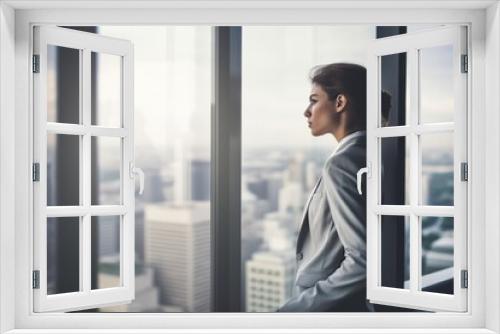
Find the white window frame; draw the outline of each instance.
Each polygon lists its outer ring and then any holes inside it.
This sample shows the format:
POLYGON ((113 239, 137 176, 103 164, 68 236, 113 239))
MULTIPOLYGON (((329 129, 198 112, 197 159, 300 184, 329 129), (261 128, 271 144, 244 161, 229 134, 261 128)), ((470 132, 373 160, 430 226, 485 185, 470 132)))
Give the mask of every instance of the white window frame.
POLYGON ((163 332, 178 332, 175 328, 192 329, 190 333, 257 332, 264 327, 266 333, 290 332, 299 333, 340 333, 344 332, 375 333, 400 332, 423 333, 500 333, 500 290, 499 277, 500 221, 499 136, 500 82, 500 9, 497 1, 365 1, 237 1, 129 1, 125 2, 84 0, 71 2, 10 0, 0 2, 0 185, 0 333, 47 333, 43 328, 53 328, 52 332, 76 333, 78 329, 88 329, 88 333, 110 333, 112 329, 129 329, 129 333, 151 332, 152 328, 163 328, 163 332), (30 246, 30 208, 32 204, 30 172, 31 167, 29 146, 32 135, 31 107, 30 48, 31 24, 74 24, 91 25, 114 24, 183 24, 244 25, 249 24, 276 25, 345 24, 395 25, 444 23, 455 24, 468 24, 472 34, 469 42, 471 81, 468 126, 470 159, 468 221, 473 221, 473 229, 468 235, 468 258, 472 260, 470 267, 468 313, 404 314, 383 313, 373 314, 328 314, 324 313, 270 314, 40 314, 32 314, 30 246))
POLYGON ((453 26, 432 28, 423 31, 377 39, 372 42, 368 61, 367 132, 367 164, 370 168, 367 185, 367 297, 374 303, 432 311, 445 310, 463 312, 467 310, 467 289, 461 287, 461 270, 467 270, 467 181, 461 180, 461 163, 467 163, 467 134, 466 130, 467 102, 467 86, 468 72, 463 73, 461 66, 461 56, 467 54, 467 32, 465 26, 453 26), (452 93, 454 103, 453 122, 419 123, 420 97, 419 66, 419 50, 444 45, 452 47, 452 82, 454 89, 452 93), (453 217, 453 265, 452 272, 454 293, 450 295, 422 291, 421 260, 421 216, 453 217), (454 203, 450 206, 433 206, 421 204, 421 164, 422 154, 419 136, 432 133, 451 133, 453 137, 453 187, 454 203), (409 286, 405 289, 381 286, 381 278, 382 216, 404 216, 409 218, 410 229, 409 238, 409 286), (395 126, 381 126, 381 106, 380 97, 382 77, 381 70, 381 57, 406 52, 409 80, 407 90, 409 112, 406 124, 395 126), (383 205, 381 199, 382 194, 381 179, 381 138, 406 138, 406 146, 409 151, 409 181, 406 185, 409 195, 409 203, 402 205, 383 205))
POLYGON ((39 270, 39 288, 34 289, 34 308, 35 312, 56 311, 70 311, 86 309, 102 306, 128 303, 135 297, 134 232, 135 210, 134 186, 132 169, 134 164, 133 141, 133 47, 129 41, 59 27, 35 26, 33 52, 39 56, 39 72, 33 75, 34 113, 33 119, 34 129, 34 162, 39 164, 39 181, 33 184, 34 216, 33 223, 34 233, 33 244, 34 254, 33 258, 34 270, 39 270), (48 55, 47 48, 50 44, 78 50, 80 75, 79 88, 80 95, 79 104, 80 124, 74 124, 47 122, 47 89, 48 55), (79 291, 47 295, 47 221, 48 217, 79 217, 79 291), (47 134, 79 135, 79 205, 71 206, 47 206, 47 134), (91 118, 91 56, 92 52, 120 57, 120 125, 112 128, 92 125, 91 118), (90 280, 91 276, 91 217, 119 216, 120 286, 102 289, 92 289, 90 280), (120 141, 120 205, 92 205, 91 200, 91 138, 114 138, 120 141))

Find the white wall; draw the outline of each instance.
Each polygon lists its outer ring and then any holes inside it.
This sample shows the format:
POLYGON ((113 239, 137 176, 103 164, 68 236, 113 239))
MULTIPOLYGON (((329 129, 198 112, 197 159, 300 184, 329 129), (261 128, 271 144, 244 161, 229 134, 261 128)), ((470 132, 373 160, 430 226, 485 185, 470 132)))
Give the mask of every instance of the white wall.
POLYGON ((487 140, 485 150, 486 161, 485 168, 486 186, 485 209, 485 221, 494 223, 489 225, 485 241, 487 260, 485 276, 486 282, 485 286, 489 286, 486 296, 486 327, 496 332, 500 332, 500 312, 499 265, 488 265, 488 261, 500 261, 499 237, 500 233, 499 225, 500 211, 500 180, 499 176, 500 166, 499 154, 500 150, 500 119, 499 115, 500 105, 500 39, 500 7, 498 3, 489 7, 487 11, 486 30, 486 55, 485 64, 486 82, 491 84, 486 85, 486 118, 485 122, 486 126, 485 133, 487 140))
POLYGON ((0 269, 0 273, 3 277, 0 287, 0 309, 4 310, 0 314, 0 332, 14 328, 14 317, 12 301, 14 300, 14 262, 14 244, 7 230, 8 224, 12 224, 14 220, 14 117, 14 83, 9 81, 14 75, 14 9, 0 2, 0 157, 0 269))

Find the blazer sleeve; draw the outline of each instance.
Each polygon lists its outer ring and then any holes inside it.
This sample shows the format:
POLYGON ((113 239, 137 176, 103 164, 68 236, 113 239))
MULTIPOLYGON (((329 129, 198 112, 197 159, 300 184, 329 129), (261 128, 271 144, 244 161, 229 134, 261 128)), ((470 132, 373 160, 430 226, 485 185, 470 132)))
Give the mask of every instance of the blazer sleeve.
POLYGON ((339 267, 325 279, 317 282, 311 287, 304 290, 298 295, 290 300, 277 311, 284 312, 294 312, 327 311, 333 308, 341 307, 342 300, 354 293, 358 292, 366 287, 366 202, 362 196, 358 194, 356 184, 356 164, 343 156, 334 157, 329 160, 322 171, 322 176, 333 223, 337 229, 339 238, 344 248, 344 259, 339 267))

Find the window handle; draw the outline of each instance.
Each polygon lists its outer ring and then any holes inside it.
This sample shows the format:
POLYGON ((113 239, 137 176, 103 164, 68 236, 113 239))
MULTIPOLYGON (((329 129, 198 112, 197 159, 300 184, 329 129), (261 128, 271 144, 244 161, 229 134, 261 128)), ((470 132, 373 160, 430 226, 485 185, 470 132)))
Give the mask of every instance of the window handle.
POLYGON ((368 163, 366 167, 359 169, 357 173, 357 189, 359 194, 362 195, 362 175, 366 173, 368 178, 369 177, 371 176, 370 165, 370 163, 368 163))
POLYGON ((142 169, 138 167, 135 167, 133 162, 130 162, 130 178, 134 180, 137 175, 139 178, 139 195, 142 195, 144 190, 144 173, 142 169))

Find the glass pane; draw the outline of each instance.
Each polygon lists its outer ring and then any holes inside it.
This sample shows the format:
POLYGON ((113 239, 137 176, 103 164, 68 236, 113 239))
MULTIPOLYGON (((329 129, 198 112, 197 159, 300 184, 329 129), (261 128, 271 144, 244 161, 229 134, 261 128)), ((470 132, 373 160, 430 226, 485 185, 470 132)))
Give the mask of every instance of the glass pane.
MULTIPOLYGON (((212 78, 212 35, 210 26, 102 26, 97 29, 101 35, 130 40, 134 46, 134 105, 136 165, 145 171, 144 195, 136 195, 135 216, 135 299, 128 304, 99 308, 100 312, 209 312, 212 289, 210 270, 210 121, 212 78)), ((113 55, 108 63, 113 69, 106 68, 106 60, 98 56, 96 60, 99 75, 106 76, 97 82, 97 99, 102 101, 95 110, 95 124, 119 127, 117 96, 119 92, 118 62, 113 55), (105 107, 106 103, 101 99, 111 94, 110 108, 105 107), (104 124, 106 117, 113 119, 104 124)), ((102 199, 104 190, 110 189, 102 184, 117 184, 118 165, 111 165, 112 179, 102 179, 101 143, 98 143, 99 203, 106 204, 102 199)), ((113 199, 117 197, 119 188, 112 186, 113 199)), ((128 171, 124 171, 124 177, 128 177, 128 171)))
POLYGON ((96 78, 93 82, 94 87, 92 91, 96 95, 94 98, 95 104, 92 113, 92 125, 96 125, 108 127, 121 127, 121 114, 122 102, 121 98, 122 86, 121 78, 122 74, 121 56, 92 52, 92 61, 95 65, 96 74, 96 78))
POLYGON ((92 205, 118 205, 122 203, 121 198, 121 160, 122 156, 121 151, 121 138, 113 137, 92 137, 92 172, 93 176, 92 189, 92 205))
POLYGON ((108 288, 121 286, 120 271, 120 228, 121 224, 120 220, 121 216, 102 216, 98 217, 92 217, 91 222, 92 236, 91 251, 92 267, 91 265, 92 275, 92 289, 108 288))
POLYGON ((80 217, 60 217, 58 218, 47 218, 47 294, 55 294, 79 291, 80 273, 79 255, 80 241, 79 237, 80 223, 80 217))
POLYGON ((49 133, 47 136, 47 206, 56 206, 80 205, 80 184, 79 180, 80 162, 80 140, 79 136, 73 135, 66 135, 49 133))
POLYGON ((454 120, 453 110, 454 105, 453 56, 453 49, 451 45, 428 48, 419 50, 420 92, 420 123, 446 122, 454 120))
POLYGON ((453 217, 421 217, 422 231, 422 239, 421 243, 422 249, 422 291, 434 292, 448 294, 454 294, 453 280, 454 252, 454 224, 453 217))
POLYGON ((453 160, 453 133, 444 133, 426 134, 420 136, 421 158, 421 187, 420 192, 422 205, 454 206, 454 183, 453 160))
POLYGON ((71 123, 76 124, 80 123, 80 98, 79 94, 80 90, 80 50, 57 46, 52 45, 48 45, 47 54, 47 121, 52 122, 71 123))
MULTIPOLYGON (((319 245, 312 241, 306 245, 303 253, 296 254, 297 239, 303 213, 308 199, 321 175, 324 164, 335 148, 335 141, 331 134, 325 132, 326 122, 305 111, 312 106, 309 98, 312 93, 312 86, 309 78, 320 65, 346 62, 360 64, 366 63, 366 48, 374 37, 368 26, 244 26, 242 30, 242 121, 241 230, 241 286, 242 312, 273 312, 299 294, 300 285, 295 283, 298 264, 316 260, 321 275, 310 266, 306 271, 311 280, 301 285, 311 285, 323 278, 324 270, 335 270, 340 264, 331 256, 312 255, 319 245), (276 281, 267 273, 268 269, 283 272, 276 281), (273 50, 268 53, 261 50, 273 50), (274 294, 279 289, 280 295, 274 294)), ((308 216, 327 214, 327 206, 320 184, 318 190, 311 198, 308 216)), ((324 242, 341 247, 335 236, 324 242)), ((350 311, 345 303, 338 310, 350 311)), ((319 228, 313 232, 319 235, 325 232, 319 228)))
POLYGON ((409 177, 410 159, 409 144, 405 137, 389 137, 380 139, 381 149, 381 167, 380 171, 381 175, 381 205, 409 205, 409 177))
POLYGON ((390 287, 404 289, 409 289, 410 271, 410 218, 407 216, 381 216, 381 251, 380 255, 381 271, 381 280, 380 285, 384 287, 390 287))
POLYGON ((381 87, 379 124, 383 127, 388 126, 397 126, 406 125, 408 121, 407 116, 408 111, 406 102, 407 96, 407 60, 406 53, 399 53, 397 54, 386 55, 380 57, 381 74, 381 87))

